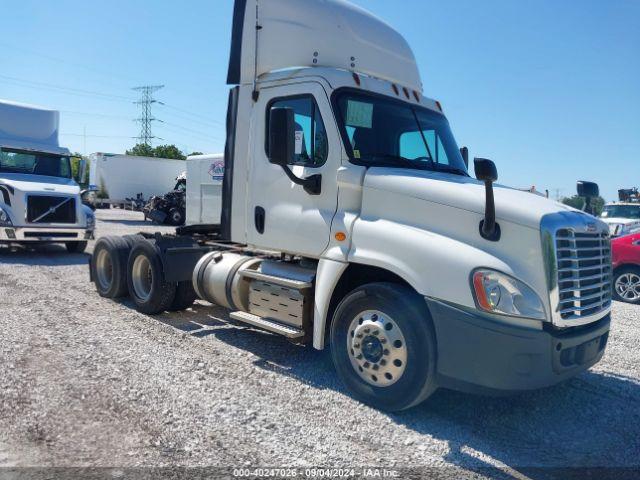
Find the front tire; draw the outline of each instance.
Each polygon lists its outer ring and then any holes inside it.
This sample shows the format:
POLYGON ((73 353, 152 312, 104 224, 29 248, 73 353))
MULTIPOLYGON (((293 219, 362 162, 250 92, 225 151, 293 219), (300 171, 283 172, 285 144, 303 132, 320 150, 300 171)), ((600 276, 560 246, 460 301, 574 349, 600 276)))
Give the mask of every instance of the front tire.
POLYGON ((632 266, 625 266, 615 271, 614 275, 613 290, 614 299, 620 301, 632 304, 640 304, 640 267, 632 266))
POLYGON ((360 400, 378 409, 389 411, 403 410, 419 404, 435 391, 436 342, 430 315, 423 298, 407 287, 390 283, 372 283, 358 288, 345 297, 338 307, 333 318, 330 338, 332 358, 339 376, 348 389, 360 400))
POLYGON ((161 260, 154 243, 146 241, 140 241, 135 243, 128 260, 127 277, 128 290, 138 312, 152 315, 157 314, 169 309, 174 299, 176 291, 176 284, 164 280, 161 260))

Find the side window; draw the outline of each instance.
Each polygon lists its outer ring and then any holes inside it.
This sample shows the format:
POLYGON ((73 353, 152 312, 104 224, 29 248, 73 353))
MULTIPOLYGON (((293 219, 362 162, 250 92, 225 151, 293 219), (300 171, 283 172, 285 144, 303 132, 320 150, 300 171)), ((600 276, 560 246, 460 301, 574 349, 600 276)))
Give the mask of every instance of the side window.
POLYGON ((285 107, 292 108, 294 112, 295 130, 295 153, 293 165, 303 165, 311 167, 320 167, 327 161, 328 143, 325 128, 315 100, 310 96, 290 98, 279 99, 272 102, 267 106, 266 137, 266 152, 270 151, 268 145, 269 113, 270 109, 276 107, 285 107))

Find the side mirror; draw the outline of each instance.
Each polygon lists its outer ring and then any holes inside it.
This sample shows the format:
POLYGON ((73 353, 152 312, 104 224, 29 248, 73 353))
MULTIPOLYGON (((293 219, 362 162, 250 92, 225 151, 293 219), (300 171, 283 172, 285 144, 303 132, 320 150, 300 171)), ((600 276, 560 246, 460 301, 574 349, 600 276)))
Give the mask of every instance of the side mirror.
POLYGON ((460 148, 460 152, 463 159, 464 163, 468 170, 469 162, 469 154, 468 149, 465 145, 464 147, 460 148))
POLYGON ((86 177, 87 171, 87 162, 85 158, 79 158, 78 165, 77 176, 75 179, 78 184, 83 184, 86 177))
POLYGON ((293 161, 295 152, 295 134, 294 132, 295 126, 293 109, 285 107, 276 107, 270 109, 269 124, 269 161, 274 164, 282 166, 286 166, 293 161))
POLYGON ((586 197, 586 198, 599 196, 599 188, 597 183, 586 181, 577 181, 577 194, 582 197, 586 197))
POLYGON ((293 109, 286 107, 275 107, 270 109, 269 118, 269 151, 268 156, 271 163, 281 166, 285 173, 292 182, 303 187, 306 192, 311 195, 319 195, 321 192, 321 174, 315 174, 305 178, 297 178, 289 167, 295 157, 295 122, 293 109))
POLYGON ((482 158, 474 158, 474 167, 477 179, 483 181, 485 185, 485 218, 479 223, 480 235, 487 240, 492 241, 499 241, 501 234, 500 226, 496 222, 495 203, 494 199, 493 184, 498 178, 497 169, 493 161, 482 158))

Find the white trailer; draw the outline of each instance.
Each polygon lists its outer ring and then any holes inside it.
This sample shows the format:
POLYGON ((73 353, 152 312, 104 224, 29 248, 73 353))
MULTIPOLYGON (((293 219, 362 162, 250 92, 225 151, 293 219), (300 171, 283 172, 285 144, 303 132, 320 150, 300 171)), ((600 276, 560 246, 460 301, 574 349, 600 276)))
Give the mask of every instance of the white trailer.
MULTIPOLYGON (((60 146, 58 140, 59 112, 43 108, 6 101, 0 101, 0 243, 64 243, 70 252, 80 252, 84 250, 88 239, 93 238, 95 219, 92 209, 82 202, 89 204, 91 191, 81 191, 72 174, 69 150, 60 146)), ((81 163, 81 173, 85 169, 81 163)))
POLYGON ((155 195, 163 195, 174 188, 176 178, 186 169, 184 160, 102 153, 95 153, 90 155, 90 184, 95 185, 99 191, 106 195, 112 203, 126 203, 126 198, 136 198, 140 193, 145 200, 155 195))
MULTIPOLYGON (((329 345, 338 376, 355 396, 381 409, 398 410, 417 405, 439 387, 499 393, 537 389, 568 379, 600 361, 607 343, 611 312, 611 258, 608 226, 592 216, 540 196, 496 184, 497 166, 488 159, 474 158, 476 179, 469 176, 467 150, 458 148, 440 102, 426 96, 412 51, 400 33, 367 12, 341 0, 236 0, 228 75, 229 95, 220 235, 177 229, 177 236, 157 235, 150 239, 109 237, 98 240, 90 269, 99 294, 106 297, 130 296, 138 311, 148 314, 187 308, 197 298, 228 308, 234 320, 321 349, 329 345)), ((592 196, 597 186, 582 184, 592 196)))

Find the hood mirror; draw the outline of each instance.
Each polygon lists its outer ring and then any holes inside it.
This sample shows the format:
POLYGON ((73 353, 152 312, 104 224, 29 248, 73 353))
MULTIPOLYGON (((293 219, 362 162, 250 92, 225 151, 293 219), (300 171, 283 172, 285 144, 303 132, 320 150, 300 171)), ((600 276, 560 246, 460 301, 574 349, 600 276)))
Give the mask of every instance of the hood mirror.
POLYGON ((589 214, 594 215, 594 210, 591 202, 593 198, 600 196, 599 195, 599 187, 597 183, 586 181, 577 181, 577 192, 578 196, 585 198, 585 202, 584 211, 589 214))
POLYGON ((479 223, 480 235, 487 240, 492 241, 499 241, 501 233, 499 224, 496 222, 495 203, 494 198, 493 183, 498 179, 497 168, 492 160, 481 158, 474 158, 474 168, 477 179, 484 182, 485 186, 485 218, 479 223))

